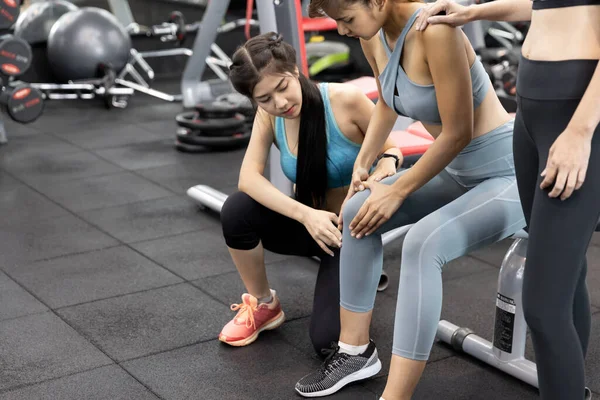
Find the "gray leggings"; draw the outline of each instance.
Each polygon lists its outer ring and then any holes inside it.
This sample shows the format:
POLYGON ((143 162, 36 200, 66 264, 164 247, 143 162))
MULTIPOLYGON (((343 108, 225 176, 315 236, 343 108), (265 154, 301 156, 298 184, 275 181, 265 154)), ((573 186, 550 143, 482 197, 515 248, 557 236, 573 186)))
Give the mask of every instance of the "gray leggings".
MULTIPOLYGON (((356 194, 345 205, 344 212, 343 245, 341 251, 340 280, 340 303, 343 308, 355 312, 368 312, 373 308, 383 261, 382 234, 397 227, 414 224, 405 237, 402 252, 401 270, 394 331, 393 353, 409 359, 427 360, 434 341, 442 307, 442 283, 441 274, 443 265, 474 250, 504 239, 526 226, 519 198, 515 177, 512 144, 513 120, 473 140, 452 162, 447 168, 406 199, 396 213, 373 234, 357 239, 352 237, 347 226, 370 194, 368 190, 356 194)), ((391 184, 404 173, 399 173, 381 182, 391 184)))

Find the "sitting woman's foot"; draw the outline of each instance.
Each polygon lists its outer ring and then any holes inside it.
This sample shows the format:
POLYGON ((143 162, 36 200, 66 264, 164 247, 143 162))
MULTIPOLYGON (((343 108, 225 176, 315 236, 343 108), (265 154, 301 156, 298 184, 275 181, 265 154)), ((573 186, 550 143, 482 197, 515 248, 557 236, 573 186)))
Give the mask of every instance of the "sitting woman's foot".
POLYGON ((257 298, 247 293, 242 294, 242 304, 231 304, 231 309, 238 312, 236 316, 223 328, 219 336, 219 340, 233 346, 245 346, 255 341, 261 331, 278 328, 285 320, 285 315, 281 308, 280 303, 275 291, 271 290, 272 296, 272 300, 267 303, 258 303, 257 298))
POLYGON ((590 389, 586 387, 585 390, 585 400, 591 400, 592 398, 592 394, 590 389))
POLYGON ((377 374, 382 368, 374 342, 371 340, 367 348, 363 353, 356 355, 352 355, 341 352, 338 344, 332 345, 332 351, 320 368, 320 369, 304 377, 296 384, 295 388, 298 393, 305 397, 320 397, 330 395, 338 391, 351 382, 367 379, 377 374))

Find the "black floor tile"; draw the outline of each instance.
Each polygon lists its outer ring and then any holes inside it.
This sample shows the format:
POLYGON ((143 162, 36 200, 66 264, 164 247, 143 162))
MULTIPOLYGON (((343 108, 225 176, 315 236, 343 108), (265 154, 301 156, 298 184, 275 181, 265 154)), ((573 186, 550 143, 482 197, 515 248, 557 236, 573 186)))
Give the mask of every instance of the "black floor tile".
POLYGON ((76 332, 67 324, 52 313, 43 313, 0 322, 0 391, 63 376, 77 372, 111 364, 111 360, 76 332))
POLYGON ((595 232, 592 237, 591 241, 591 245, 598 246, 600 246, 600 232, 595 232))
MULTIPOLYGON (((144 254, 161 265, 188 280, 194 280, 210 276, 236 271, 236 268, 227 249, 220 227, 215 227, 198 232, 194 232, 165 238, 132 244, 132 247, 144 254)), ((280 255, 265 251, 265 263, 272 263, 289 257, 280 255)))
POLYGON ((215 301, 189 284, 177 285, 61 309, 58 313, 112 357, 120 361, 134 358, 191 344, 202 341, 216 338, 224 325, 232 318, 227 307, 215 301))
POLYGON ((21 264, 26 262, 109 247, 117 245, 117 241, 75 216, 68 215, 63 217, 53 218, 20 224, 0 225, 0 252, 5 262, 2 268, 7 268, 11 262, 21 264))
POLYGON ((261 332, 258 341, 269 341, 275 339, 283 340, 297 350, 316 360, 321 360, 322 355, 316 353, 311 341, 309 334, 309 330, 311 317, 309 316, 286 322, 275 330, 261 332))
POLYGON ((592 316, 592 327, 590 337, 590 341, 587 353, 586 362, 586 381, 588 386, 596 393, 600 394, 600 314, 598 313, 592 316))
POLYGON ((12 277, 27 288, 52 309, 149 289, 178 283, 182 280, 136 252, 126 247, 115 247, 113 248, 51 259, 7 269, 12 277))
POLYGON ((8 118, 3 118, 4 127, 8 141, 10 142, 12 139, 29 138, 36 140, 32 137, 42 134, 41 131, 28 124, 22 124, 12 120, 8 118))
MULTIPOLYGON (((154 168, 143 169, 136 171, 141 175, 170 189, 177 193, 184 193, 191 187, 197 185, 205 185, 213 187, 220 190, 226 187, 237 186, 239 177, 240 168, 244 153, 239 151, 232 151, 230 152, 222 153, 188 154, 188 162, 162 166, 154 168)), ((265 176, 270 176, 268 167, 265 172, 265 176)))
POLYGON ((36 121, 30 124, 31 127, 46 133, 60 133, 70 131, 74 132, 87 130, 93 128, 105 128, 109 130, 123 121, 127 121, 129 116, 127 109, 114 109, 108 110, 105 108, 101 99, 96 99, 92 100, 56 101, 50 101, 46 102, 43 115, 36 121))
POLYGON ((514 239, 508 238, 501 241, 491 245, 479 250, 473 252, 469 254, 476 258, 484 261, 488 263, 497 268, 500 268, 505 255, 509 248, 514 242, 514 239))
MULTIPOLYGON (((507 399, 516 400, 533 400, 539 398, 536 389, 482 363, 477 361, 467 360, 460 357, 453 357, 428 364, 412 398, 418 400, 442 399, 447 400, 503 400, 507 399)), ((363 385, 382 396, 387 380, 385 377, 367 381, 363 385)))
MULTIPOLYGON (((301 399, 294 391, 295 382, 320 365, 316 360, 311 359, 280 340, 264 340, 245 347, 235 348, 213 341, 168 352, 145 358, 124 363, 124 367, 162 397, 175 400, 180 399, 201 398, 205 400, 249 400, 280 399, 301 399)), ((375 399, 374 394, 359 386, 353 386, 347 390, 347 398, 339 395, 330 398, 343 399, 375 399)))
POLYGON ((174 118, 168 118, 168 119, 146 122, 135 122, 136 126, 140 127, 140 128, 152 133, 159 134, 161 138, 166 139, 174 139, 176 134, 177 128, 178 126, 174 118))
POLYGON ((600 307, 600 247, 594 246, 589 246, 587 253, 587 260, 588 264, 587 279, 588 290, 590 295, 590 299, 591 303, 597 307, 600 307))
MULTIPOLYGON (((271 288, 277 291, 284 311, 288 320, 307 316, 312 313, 312 306, 314 289, 318 268, 318 263, 308 258, 294 257, 267 265, 267 276, 271 288)), ((224 304, 240 303, 242 294, 246 291, 238 273, 234 272, 210 277, 191 282, 213 296, 224 304)), ((236 314, 229 312, 231 319, 236 314)))
POLYGON ((13 189, 21 186, 23 184, 18 181, 18 180, 14 178, 6 172, 1 169, 0 170, 0 187, 3 191, 9 189, 13 189))
POLYGON ((171 192, 141 177, 129 172, 115 174, 61 182, 39 182, 34 184, 35 188, 58 203, 73 211, 83 211, 97 209, 171 196, 171 192))
POLYGON ((48 310, 48 308, 6 275, 0 271, 0 321, 2 320, 43 312, 48 310))
POLYGON ((38 193, 25 185, 15 183, 6 187, 0 184, 0 224, 7 224, 31 222, 35 222, 44 219, 69 215, 68 211, 38 193))
POLYGON ((31 164, 45 160, 51 161, 57 158, 62 158, 65 154, 81 152, 80 148, 66 141, 51 135, 37 135, 33 138, 13 138, 5 145, 0 146, 0 167, 10 171, 19 169, 31 164))
MULTIPOLYGON (((184 110, 181 103, 172 103, 161 101, 156 101, 149 104, 137 107, 135 106, 127 109, 128 113, 128 121, 139 123, 144 123, 156 121, 160 122, 169 121, 175 122, 175 117, 184 110)), ((132 99, 132 104, 136 99, 132 99)), ((175 137, 175 133, 173 131, 173 137, 175 137)))
POLYGON ((163 138, 163 136, 153 132, 143 129, 137 125, 126 123, 115 125, 115 126, 109 129, 105 127, 98 127, 92 126, 85 130, 77 131, 56 132, 54 135, 59 137, 82 148, 87 149, 115 148, 121 146, 159 140, 163 138))
POLYGON ((497 288, 498 271, 494 269, 490 269, 489 271, 470 276, 465 277, 444 283, 443 294, 443 304, 441 318, 461 327, 467 327, 471 329, 480 336, 488 340, 492 339, 494 328, 495 309, 497 288))
POLYGON ((81 178, 86 178, 123 172, 121 168, 106 161, 88 152, 78 152, 59 155, 43 154, 36 154, 31 157, 2 165, 3 168, 25 182, 32 185, 39 183, 58 182, 81 178))
POLYGON ((187 199, 176 196, 156 200, 152 200, 80 213, 83 218, 93 223, 120 240, 127 243, 131 243, 195 231, 217 226, 219 221, 203 213, 198 213, 194 207, 187 199))
POLYGON ((135 170, 152 168, 180 163, 184 163, 195 158, 193 154, 185 154, 177 152, 174 147, 174 139, 163 139, 155 141, 124 146, 115 148, 95 150, 94 152, 99 156, 127 170, 135 170))
POLYGON ((0 394, 0 400, 53 400, 57 399, 64 400, 80 400, 84 399, 105 400, 149 400, 158 398, 118 366, 112 365, 38 384, 0 394))

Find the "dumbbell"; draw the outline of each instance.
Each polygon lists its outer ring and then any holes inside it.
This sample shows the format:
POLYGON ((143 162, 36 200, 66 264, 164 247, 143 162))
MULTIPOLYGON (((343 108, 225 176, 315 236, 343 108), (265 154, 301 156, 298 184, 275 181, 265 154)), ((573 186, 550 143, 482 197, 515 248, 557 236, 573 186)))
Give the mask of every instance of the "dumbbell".
POLYGON ((12 27, 17 20, 20 14, 22 0, 4 0, 0 2, 0 29, 8 29, 12 27))
POLYGON ((0 95, 0 103, 6 107, 7 114, 15 121, 25 124, 32 122, 39 118, 44 111, 44 98, 41 91, 27 84, 24 84, 13 87, 5 88, 0 95))
POLYGON ((43 95, 41 91, 27 84, 22 84, 15 87, 5 87, 0 94, 0 102, 5 108, 5 110, 11 119, 24 124, 32 122, 38 119, 44 111, 44 104, 43 95))
POLYGON ((24 74, 32 64, 32 51, 30 45, 24 40, 9 34, 0 36, 0 72, 6 76, 18 76, 24 74))

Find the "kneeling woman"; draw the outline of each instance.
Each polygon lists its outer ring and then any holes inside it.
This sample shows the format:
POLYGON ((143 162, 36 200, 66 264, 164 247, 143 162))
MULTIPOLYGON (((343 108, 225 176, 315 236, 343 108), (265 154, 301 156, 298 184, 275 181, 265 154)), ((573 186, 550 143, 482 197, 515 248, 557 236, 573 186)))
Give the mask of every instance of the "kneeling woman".
MULTIPOLYGON (((233 54, 229 77, 235 89, 255 102, 258 106, 250 142, 241 167, 238 192, 229 197, 222 208, 221 219, 226 244, 248 292, 242 295, 242 303, 232 305, 232 310, 239 310, 236 316, 223 329, 219 337, 221 341, 238 347, 252 343, 261 331, 278 327, 286 319, 275 291, 271 289, 266 276, 263 249, 286 255, 317 256, 321 259, 315 290, 310 336, 317 353, 337 339, 339 334, 339 250, 342 236, 337 227, 339 212, 350 182, 354 163, 364 137, 374 105, 357 87, 343 84, 313 84, 297 69, 295 49, 273 33, 268 33, 251 39, 233 54), (263 174, 272 143, 280 149, 282 170, 295 185, 295 198, 288 197, 271 184, 263 174)), ((402 156, 390 141, 386 141, 372 179, 380 179, 395 174, 402 156)))

